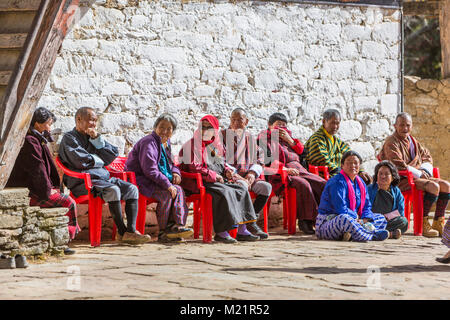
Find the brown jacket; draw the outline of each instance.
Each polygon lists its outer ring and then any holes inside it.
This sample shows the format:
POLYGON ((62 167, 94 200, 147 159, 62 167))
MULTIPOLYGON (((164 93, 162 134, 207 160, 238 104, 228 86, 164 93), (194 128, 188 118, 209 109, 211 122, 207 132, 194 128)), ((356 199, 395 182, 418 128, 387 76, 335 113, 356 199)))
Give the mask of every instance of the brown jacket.
MULTIPOLYGON (((407 166, 412 166, 418 170, 423 162, 428 162, 433 163, 431 155, 428 149, 421 145, 415 138, 411 136, 412 139, 415 146, 416 154, 414 159, 411 158, 409 150, 409 138, 403 139, 396 132, 387 138, 378 156, 378 160, 389 160, 394 163, 398 170, 407 170, 407 166)), ((407 181, 403 176, 399 186, 402 191, 408 189, 407 185, 407 181)))

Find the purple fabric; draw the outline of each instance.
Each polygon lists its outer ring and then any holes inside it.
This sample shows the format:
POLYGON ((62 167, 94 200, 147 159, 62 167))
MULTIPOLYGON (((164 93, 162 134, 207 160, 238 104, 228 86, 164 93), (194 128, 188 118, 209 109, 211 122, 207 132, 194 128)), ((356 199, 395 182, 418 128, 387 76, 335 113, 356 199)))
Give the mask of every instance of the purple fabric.
MULTIPOLYGON (((129 154, 125 166, 125 170, 135 172, 136 176, 136 181, 138 185, 140 193, 141 193, 148 197, 151 197, 156 186, 162 189, 167 190, 172 184, 169 180, 159 169, 158 164, 161 158, 162 149, 160 137, 153 131, 151 134, 146 136, 137 142, 129 154)), ((171 148, 169 139, 168 144, 167 152, 170 169, 175 173, 181 176, 180 170, 175 166, 172 160, 171 148)))
POLYGON ((411 136, 408 135, 409 143, 409 150, 411 158, 412 159, 414 159, 416 155, 415 148, 415 146, 411 137, 411 136))
POLYGON ((185 201, 185 194, 182 188, 178 184, 173 186, 177 189, 177 194, 174 200, 168 190, 163 190, 157 187, 154 190, 152 197, 158 201, 158 204, 156 208, 156 214, 160 230, 165 230, 167 227, 168 221, 172 221, 177 224, 184 226, 186 222, 188 214, 188 209, 187 205, 185 201))

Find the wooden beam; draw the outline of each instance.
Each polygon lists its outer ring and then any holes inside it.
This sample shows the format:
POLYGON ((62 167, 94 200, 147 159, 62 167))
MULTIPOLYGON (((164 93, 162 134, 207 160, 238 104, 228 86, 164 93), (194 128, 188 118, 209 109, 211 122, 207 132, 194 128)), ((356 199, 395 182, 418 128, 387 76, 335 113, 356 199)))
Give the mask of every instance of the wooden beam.
POLYGON ((38 10, 41 0, 0 0, 0 11, 34 11, 38 10))
POLYGON ((436 19, 439 15, 439 2, 442 2, 440 1, 425 1, 423 2, 403 2, 403 14, 407 16, 423 16, 436 17, 436 19))
POLYGON ((43 0, 36 17, 30 34, 25 45, 19 62, 11 77, 0 107, 0 128, 1 132, 0 143, 0 191, 6 185, 18 154, 21 148, 34 111, 44 89, 57 56, 58 51, 74 20, 75 14, 79 4, 79 0, 43 0))
POLYGON ((0 86, 7 86, 9 82, 10 78, 12 74, 12 71, 0 71, 0 86))
POLYGON ((0 49, 17 49, 22 48, 26 40, 28 34, 26 33, 17 33, 13 34, 0 34, 0 49))
POLYGON ((441 55, 442 59, 441 70, 443 79, 450 78, 450 0, 442 0, 440 4, 440 13, 439 17, 440 29, 441 55))

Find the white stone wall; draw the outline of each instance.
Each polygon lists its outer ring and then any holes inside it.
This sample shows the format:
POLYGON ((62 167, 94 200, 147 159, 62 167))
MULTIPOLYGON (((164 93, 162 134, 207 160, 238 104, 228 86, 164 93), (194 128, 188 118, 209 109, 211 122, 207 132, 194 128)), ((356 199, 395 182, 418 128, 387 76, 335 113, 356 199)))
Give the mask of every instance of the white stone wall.
POLYGON ((288 115, 293 133, 304 142, 321 124, 321 113, 327 108, 338 108, 344 116, 339 135, 364 157, 366 169, 376 165, 375 153, 381 146, 383 140, 390 132, 393 119, 400 107, 400 11, 391 9, 264 2, 211 3, 207 2, 167 1, 85 0, 80 12, 81 19, 65 40, 39 105, 51 108, 59 118, 55 126, 57 132, 70 130, 74 126, 73 115, 80 106, 92 106, 102 114, 100 123, 101 131, 126 154, 137 140, 151 132, 155 118, 162 112, 172 112, 180 122, 173 139, 176 151, 184 141, 190 138, 201 116, 210 113, 218 117, 222 126, 228 126, 230 111, 238 106, 247 109, 251 120, 249 126, 255 133, 264 128, 271 113, 279 111, 288 115))

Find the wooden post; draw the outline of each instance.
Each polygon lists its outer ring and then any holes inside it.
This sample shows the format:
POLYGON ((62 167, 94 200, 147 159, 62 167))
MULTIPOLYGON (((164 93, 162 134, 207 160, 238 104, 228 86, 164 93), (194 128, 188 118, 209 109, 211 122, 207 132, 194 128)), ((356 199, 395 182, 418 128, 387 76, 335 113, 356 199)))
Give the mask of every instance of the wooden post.
POLYGON ((441 65, 442 77, 443 79, 450 78, 450 0, 442 0, 440 3, 440 12, 439 16, 440 30, 441 53, 442 59, 442 67, 441 65))

